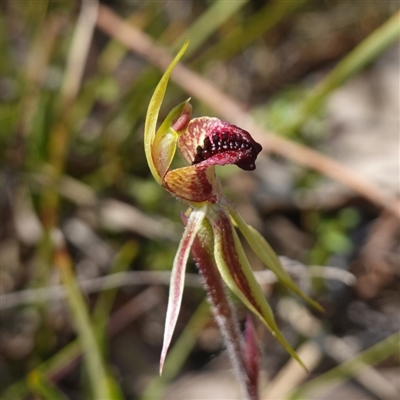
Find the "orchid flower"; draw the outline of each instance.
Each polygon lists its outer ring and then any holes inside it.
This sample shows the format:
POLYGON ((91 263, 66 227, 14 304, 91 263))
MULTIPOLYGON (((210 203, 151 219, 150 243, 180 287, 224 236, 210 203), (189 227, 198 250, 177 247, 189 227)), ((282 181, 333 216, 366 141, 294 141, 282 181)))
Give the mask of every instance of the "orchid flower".
MULTIPOLYGON (((220 327, 238 374, 246 377, 245 389, 248 398, 256 399, 255 378, 257 363, 249 354, 257 354, 256 344, 249 333, 243 345, 234 312, 227 294, 226 287, 266 326, 292 357, 304 366, 294 350, 281 333, 276 323, 271 309, 252 271, 236 231, 237 228, 265 265, 275 273, 279 281, 317 308, 321 307, 297 287, 281 265, 277 256, 261 234, 245 222, 222 192, 221 184, 215 173, 215 165, 234 164, 244 170, 254 170, 256 159, 262 148, 247 131, 216 118, 207 117, 191 118, 192 108, 188 100, 175 107, 156 131, 156 126, 161 105, 172 70, 184 53, 188 45, 187 41, 163 75, 151 99, 146 117, 144 142, 147 161, 155 180, 174 196, 189 206, 188 211, 182 215, 185 229, 173 263, 163 345, 160 363, 161 372, 179 314, 182 298, 187 260, 191 251, 202 275, 214 315, 220 327), (177 169, 170 169, 177 146, 188 165, 177 169)), ((246 332, 253 332, 251 328, 246 328, 246 332)))

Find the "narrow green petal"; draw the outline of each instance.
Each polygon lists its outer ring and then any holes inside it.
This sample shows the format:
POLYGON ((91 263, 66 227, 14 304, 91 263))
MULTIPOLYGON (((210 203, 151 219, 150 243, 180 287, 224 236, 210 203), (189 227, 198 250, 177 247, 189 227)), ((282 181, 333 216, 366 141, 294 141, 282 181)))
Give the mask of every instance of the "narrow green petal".
POLYGON ((154 92, 149 105, 146 116, 144 138, 145 152, 148 164, 155 180, 161 185, 162 181, 161 175, 154 163, 152 155, 152 148, 156 132, 156 128, 159 112, 170 76, 173 69, 185 52, 189 44, 189 40, 186 41, 163 75, 154 92))
POLYGON ((316 309, 322 312, 324 312, 323 308, 316 302, 298 288, 282 266, 276 254, 262 235, 255 229, 246 223, 238 212, 225 200, 224 202, 232 218, 247 241, 254 251, 267 267, 276 275, 280 282, 286 286, 297 294, 316 309))
POLYGON ((256 279, 234 228, 228 216, 222 209, 214 207, 210 211, 208 216, 212 225, 215 237, 214 248, 214 253, 217 266, 223 279, 232 292, 258 317, 277 339, 289 354, 305 368, 305 366, 293 348, 286 340, 280 331, 275 321, 272 310, 267 301, 261 288, 256 279))
POLYGON ((157 131, 153 141, 152 149, 152 160, 161 178, 163 178, 169 167, 175 154, 179 133, 174 130, 172 126, 175 121, 180 115, 190 100, 188 99, 171 110, 171 111, 157 131))

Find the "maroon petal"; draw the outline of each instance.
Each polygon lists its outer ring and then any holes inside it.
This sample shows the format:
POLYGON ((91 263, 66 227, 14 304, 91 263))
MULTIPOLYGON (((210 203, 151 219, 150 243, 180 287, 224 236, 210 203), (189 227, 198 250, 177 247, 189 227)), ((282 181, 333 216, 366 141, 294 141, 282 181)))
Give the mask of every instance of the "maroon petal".
POLYGON ((255 161, 262 148, 251 136, 248 132, 236 126, 220 120, 216 118, 203 117, 194 119, 188 125, 186 133, 179 137, 178 144, 180 150, 187 162, 193 164, 208 165, 206 166, 217 165, 235 164, 245 170, 255 170, 255 161))
POLYGON ((192 164, 193 161, 196 154, 196 150, 198 146, 203 144, 205 137, 222 123, 222 121, 216 118, 204 117, 199 118, 195 118, 190 121, 188 125, 185 133, 179 137, 178 142, 178 147, 184 158, 188 164, 192 164))
POLYGON ((179 245, 172 269, 169 295, 167 311, 163 344, 160 360, 160 374, 161 374, 166 356, 172 337, 178 317, 181 305, 184 286, 185 271, 188 257, 193 242, 201 226, 206 214, 206 206, 198 210, 193 210, 187 222, 187 225, 179 245))

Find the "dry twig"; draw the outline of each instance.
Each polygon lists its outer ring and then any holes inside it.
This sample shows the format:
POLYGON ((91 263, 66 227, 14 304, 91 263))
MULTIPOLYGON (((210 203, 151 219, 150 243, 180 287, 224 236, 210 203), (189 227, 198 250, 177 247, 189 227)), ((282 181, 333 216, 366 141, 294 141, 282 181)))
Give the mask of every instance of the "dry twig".
MULTIPOLYGON (((170 271, 128 271, 108 275, 91 279, 85 279, 78 282, 82 291, 88 294, 119 287, 138 285, 169 285, 170 281, 170 271)), ((63 285, 55 285, 36 289, 27 289, 0 295, 0 310, 13 308, 20 305, 41 302, 62 300, 65 296, 63 285)), ((296 279, 304 281, 316 276, 328 279, 334 279, 339 280, 348 285, 355 285, 355 279, 353 275, 348 272, 334 267, 306 266, 297 261, 291 260, 286 257, 279 257, 286 271, 296 279)), ((271 270, 254 271, 260 284, 273 284, 277 280, 275 274, 271 270)), ((203 285, 198 274, 188 273, 185 279, 186 286, 203 288, 203 285)))

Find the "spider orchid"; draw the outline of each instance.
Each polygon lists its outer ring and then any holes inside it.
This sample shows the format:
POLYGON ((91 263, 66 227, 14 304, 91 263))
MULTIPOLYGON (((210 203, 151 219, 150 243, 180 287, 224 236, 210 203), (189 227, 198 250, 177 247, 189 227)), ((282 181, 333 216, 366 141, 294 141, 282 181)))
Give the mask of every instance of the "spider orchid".
POLYGON ((245 222, 228 199, 223 196, 220 182, 216 176, 215 165, 235 164, 245 170, 255 170, 255 159, 262 149, 245 130, 216 118, 204 117, 191 119, 192 108, 188 100, 175 107, 168 115, 157 131, 156 127, 159 111, 172 70, 184 53, 188 45, 187 41, 163 75, 151 99, 146 117, 144 143, 147 161, 155 180, 174 196, 189 206, 188 211, 182 215, 185 229, 173 263, 163 345, 160 363, 161 372, 179 314, 184 286, 185 270, 190 250, 202 275, 216 321, 220 327, 236 371, 246 380, 245 387, 247 398, 256 399, 257 351, 255 342, 252 338, 251 322, 247 324, 245 339, 243 343, 231 304, 226 292, 226 286, 271 332, 293 358, 304 366, 294 350, 281 333, 276 323, 271 309, 252 271, 236 231, 237 228, 264 264, 275 273, 279 281, 317 308, 321 307, 301 291, 293 282, 281 265, 277 256, 261 234, 245 222), (188 165, 182 168, 170 169, 177 146, 188 165))

